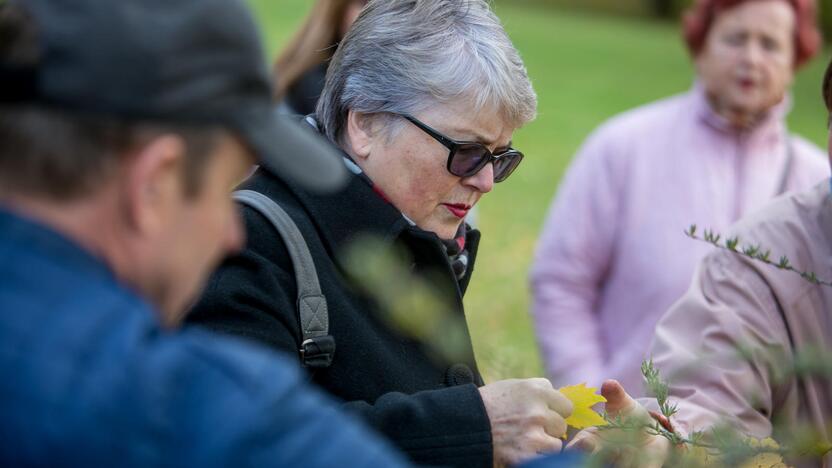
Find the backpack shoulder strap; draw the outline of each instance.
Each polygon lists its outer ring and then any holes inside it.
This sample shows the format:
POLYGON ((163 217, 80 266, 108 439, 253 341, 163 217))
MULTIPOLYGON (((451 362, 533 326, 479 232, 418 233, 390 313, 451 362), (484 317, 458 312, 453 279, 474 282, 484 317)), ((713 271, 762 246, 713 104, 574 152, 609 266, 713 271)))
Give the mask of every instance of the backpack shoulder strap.
POLYGON ((304 366, 316 368, 327 367, 331 364, 335 348, 334 338, 329 333, 328 310, 326 300, 321 291, 316 269, 307 245, 301 233, 286 211, 275 202, 263 194, 252 190, 240 190, 233 193, 234 200, 252 208, 264 216, 279 233, 289 253, 293 266, 297 287, 297 310, 302 336, 302 341, 299 351, 304 366))

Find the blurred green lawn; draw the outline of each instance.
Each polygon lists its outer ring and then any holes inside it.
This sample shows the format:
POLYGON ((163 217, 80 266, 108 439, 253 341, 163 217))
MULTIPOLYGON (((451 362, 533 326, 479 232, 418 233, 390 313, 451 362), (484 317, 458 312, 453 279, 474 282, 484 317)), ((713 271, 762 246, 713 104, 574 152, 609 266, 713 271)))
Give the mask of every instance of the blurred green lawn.
MULTIPOLYGON (((563 172, 582 141, 597 125, 614 114, 649 101, 687 90, 692 82, 692 67, 675 25, 634 18, 597 15, 512 3, 506 0, 496 2, 495 9, 525 61, 539 98, 539 115, 537 120, 517 132, 514 141, 527 157, 514 175, 480 202, 479 226, 483 233, 474 278, 465 300, 468 318, 480 367, 487 379, 538 376, 543 373, 528 311, 530 302, 527 279, 537 235, 563 172)), ((820 80, 829 56, 825 54, 799 73, 794 90, 794 109, 789 120, 790 128, 824 147, 826 140, 826 113, 820 98, 820 80)), ((312 0, 250 0, 261 22, 270 58, 274 56, 299 25, 312 4, 312 0)))

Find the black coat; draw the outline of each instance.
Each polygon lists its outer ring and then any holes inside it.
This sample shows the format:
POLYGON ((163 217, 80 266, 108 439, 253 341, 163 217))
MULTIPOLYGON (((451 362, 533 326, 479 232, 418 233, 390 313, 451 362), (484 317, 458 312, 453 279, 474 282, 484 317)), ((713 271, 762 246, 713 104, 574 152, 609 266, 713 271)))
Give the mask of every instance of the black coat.
MULTIPOLYGON (((390 329, 377 315, 377 304, 351 286, 338 255, 358 233, 371 233, 389 242, 402 245, 411 253, 415 273, 443 283, 438 289, 448 293, 455 313, 464 320, 462 296, 470 278, 479 238, 478 231, 469 230, 466 246, 470 254, 467 275, 457 282, 439 237, 410 225, 393 206, 381 199, 365 181, 353 175, 348 186, 338 194, 326 196, 312 195, 260 169, 240 188, 256 190, 278 202, 294 220, 309 246, 329 311, 330 333, 337 343, 332 366, 314 371, 312 379, 333 395, 347 402, 345 406, 393 441, 416 462, 435 464, 477 466, 492 466, 492 443, 489 420, 477 388, 483 382, 477 370, 467 327, 464 334, 467 357, 462 362, 438 364, 434 354, 430 358, 423 345, 390 329)), ((247 247, 241 254, 227 260, 209 282, 204 296, 189 315, 188 321, 221 331, 253 339, 299 358, 301 335, 296 309, 296 285, 291 261, 276 229, 260 214, 245 206, 243 212, 247 234, 247 247)))

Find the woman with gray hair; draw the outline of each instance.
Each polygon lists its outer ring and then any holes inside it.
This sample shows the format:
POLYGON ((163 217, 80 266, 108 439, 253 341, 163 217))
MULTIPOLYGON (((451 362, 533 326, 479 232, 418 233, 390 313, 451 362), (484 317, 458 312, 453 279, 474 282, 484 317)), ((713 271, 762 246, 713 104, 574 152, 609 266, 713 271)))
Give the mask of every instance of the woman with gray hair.
POLYGON ((461 302, 473 269, 480 234, 465 224, 466 213, 498 182, 504 181, 524 158, 511 144, 512 133, 536 115, 536 97, 521 59, 497 19, 484 0, 371 0, 341 43, 332 60, 316 115, 305 119, 343 150, 344 161, 353 174, 346 188, 332 197, 311 193, 261 167, 242 188, 262 193, 280 205, 298 226, 311 252, 315 272, 327 302, 325 335, 307 340, 295 306, 298 286, 285 244, 269 222, 255 210, 244 208, 249 244, 245 251, 224 263, 189 319, 217 330, 244 336, 293 355, 310 370, 312 380, 335 395, 418 462, 448 465, 487 466, 518 462, 542 452, 559 450, 572 404, 544 379, 507 380, 484 385, 476 365, 461 302), (448 309, 439 329, 458 323, 456 343, 461 350, 450 360, 385 320, 396 306, 384 292, 407 290, 388 277, 372 279, 362 292, 354 287, 357 280, 345 253, 354 240, 369 236, 383 240, 375 249, 402 249, 407 259, 408 282, 425 285, 439 297, 431 305, 448 309))

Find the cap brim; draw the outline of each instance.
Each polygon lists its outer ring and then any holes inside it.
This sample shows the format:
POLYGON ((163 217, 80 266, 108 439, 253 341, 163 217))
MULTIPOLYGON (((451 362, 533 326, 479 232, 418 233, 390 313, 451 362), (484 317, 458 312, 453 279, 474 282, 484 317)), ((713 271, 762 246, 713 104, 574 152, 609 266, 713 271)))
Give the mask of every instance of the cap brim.
POLYGON ((256 154, 259 164, 281 177, 297 184, 306 189, 317 192, 331 192, 342 188, 346 183, 348 173, 342 159, 340 151, 324 137, 309 126, 288 116, 279 114, 275 109, 259 112, 259 116, 248 115, 245 122, 238 122, 238 128, 242 137, 256 154))

